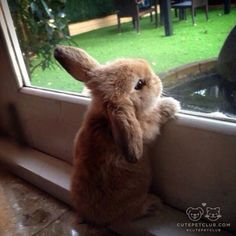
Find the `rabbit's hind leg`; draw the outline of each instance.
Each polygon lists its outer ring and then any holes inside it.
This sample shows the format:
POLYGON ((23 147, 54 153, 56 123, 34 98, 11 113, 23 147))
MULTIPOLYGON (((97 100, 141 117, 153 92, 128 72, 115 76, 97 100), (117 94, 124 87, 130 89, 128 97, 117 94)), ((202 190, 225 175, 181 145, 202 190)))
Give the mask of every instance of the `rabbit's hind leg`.
POLYGON ((121 217, 121 218, 112 224, 111 224, 109 228, 113 231, 118 233, 119 235, 126 236, 153 236, 155 235, 147 231, 141 227, 136 225, 133 225, 131 222, 134 220, 147 216, 152 216, 156 214, 158 210, 162 208, 162 204, 160 199, 156 196, 152 194, 148 194, 145 198, 140 201, 140 198, 137 202, 133 203, 127 208, 126 215, 121 217))
POLYGON ((160 211, 162 209, 163 205, 163 204, 159 197, 153 194, 148 194, 143 204, 142 208, 142 212, 141 217, 152 216, 156 215, 157 211, 160 211))
POLYGON ((130 221, 135 220, 144 217, 148 216, 152 216, 156 215, 157 211, 162 209, 162 203, 159 197, 153 194, 147 194, 140 202, 140 198, 137 202, 134 202, 127 208, 125 212, 126 215, 121 215, 123 216, 119 218, 122 220, 130 221))

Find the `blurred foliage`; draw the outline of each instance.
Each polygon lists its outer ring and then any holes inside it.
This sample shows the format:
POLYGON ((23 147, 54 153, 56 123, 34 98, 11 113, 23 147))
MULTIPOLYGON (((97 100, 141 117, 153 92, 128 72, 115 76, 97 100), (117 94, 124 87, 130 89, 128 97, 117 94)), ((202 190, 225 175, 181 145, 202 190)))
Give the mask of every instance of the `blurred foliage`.
POLYGON ((53 50, 58 43, 62 40, 68 40, 70 39, 68 31, 68 19, 65 12, 65 8, 66 0, 10 0, 8 1, 18 37, 27 67, 32 73, 36 67, 37 69, 40 65, 43 70, 51 66, 55 65, 53 61, 53 50), (31 60, 36 54, 39 60, 37 64, 33 64, 31 60))

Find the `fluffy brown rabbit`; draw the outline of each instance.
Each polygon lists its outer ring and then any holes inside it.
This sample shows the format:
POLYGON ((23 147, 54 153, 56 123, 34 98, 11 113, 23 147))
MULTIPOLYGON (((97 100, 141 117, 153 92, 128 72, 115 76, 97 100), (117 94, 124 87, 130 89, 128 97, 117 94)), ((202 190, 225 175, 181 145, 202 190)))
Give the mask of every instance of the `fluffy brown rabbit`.
POLYGON ((150 185, 150 165, 148 159, 143 156, 143 145, 154 139, 160 130, 160 126, 179 111, 180 107, 178 102, 172 98, 161 98, 162 83, 152 70, 146 61, 141 59, 121 59, 102 65, 81 49, 68 46, 58 46, 55 50, 55 57, 60 63, 72 76, 81 81, 91 90, 92 100, 81 127, 77 135, 75 142, 74 168, 71 188, 74 204, 79 216, 90 224, 98 226, 109 226, 116 222, 127 221, 153 213, 159 203, 158 198, 148 193, 150 185))

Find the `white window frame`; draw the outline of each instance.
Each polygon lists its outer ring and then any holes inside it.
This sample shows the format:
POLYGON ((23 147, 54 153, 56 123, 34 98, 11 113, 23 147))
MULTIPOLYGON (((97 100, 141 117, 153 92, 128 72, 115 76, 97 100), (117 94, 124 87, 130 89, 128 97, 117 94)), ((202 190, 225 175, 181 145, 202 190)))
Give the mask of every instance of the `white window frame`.
MULTIPOLYGON (((13 29, 14 25, 8 5, 7 0, 1 0, 1 12, 0 21, 4 32, 6 43, 7 43, 16 76, 16 79, 19 90, 23 93, 43 96, 69 100, 71 99, 80 102, 88 104, 91 99, 92 98, 84 96, 81 94, 72 92, 46 88, 38 87, 31 84, 28 72, 25 65, 20 46, 17 37, 16 33, 13 29)), ((182 109, 181 112, 182 114, 201 118, 199 117, 205 118, 211 120, 217 120, 229 122, 236 123, 236 119, 229 117, 217 117, 209 113, 190 111, 192 110, 186 110, 182 109)))

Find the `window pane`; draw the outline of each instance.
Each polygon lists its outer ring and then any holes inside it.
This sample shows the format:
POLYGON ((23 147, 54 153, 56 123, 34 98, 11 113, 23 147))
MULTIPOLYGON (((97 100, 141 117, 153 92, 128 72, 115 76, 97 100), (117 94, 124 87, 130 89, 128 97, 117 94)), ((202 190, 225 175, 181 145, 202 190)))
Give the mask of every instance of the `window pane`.
MULTIPOLYGON (((235 87, 224 84, 214 69, 216 61, 208 60, 217 57, 228 34, 235 24, 236 8, 232 6, 230 14, 224 14, 223 5, 219 6, 209 5, 209 20, 206 22, 204 9, 196 9, 195 25, 193 25, 190 11, 187 9, 183 20, 179 20, 179 12, 177 11, 177 18, 174 9, 171 9, 174 35, 170 37, 165 37, 163 25, 155 29, 154 18, 151 23, 149 15, 144 15, 140 21, 140 33, 135 32, 130 18, 121 18, 121 31, 117 32, 116 8, 111 1, 105 0, 101 3, 90 0, 83 1, 67 0, 50 1, 38 0, 26 0, 22 1, 8 0, 21 47, 31 79, 31 85, 35 86, 72 92, 83 93, 84 85, 74 79, 59 66, 53 58, 52 53, 56 44, 73 45, 84 49, 101 63, 105 63, 113 59, 126 57, 147 59, 155 72, 163 78, 166 94, 174 97, 181 101, 183 109, 209 113, 216 112, 214 116, 235 116, 236 112, 235 104, 236 96, 235 87), (175 70, 172 69, 180 66, 184 68, 175 70)), ((140 10, 147 9, 150 5, 147 0, 139 5, 140 10)))

